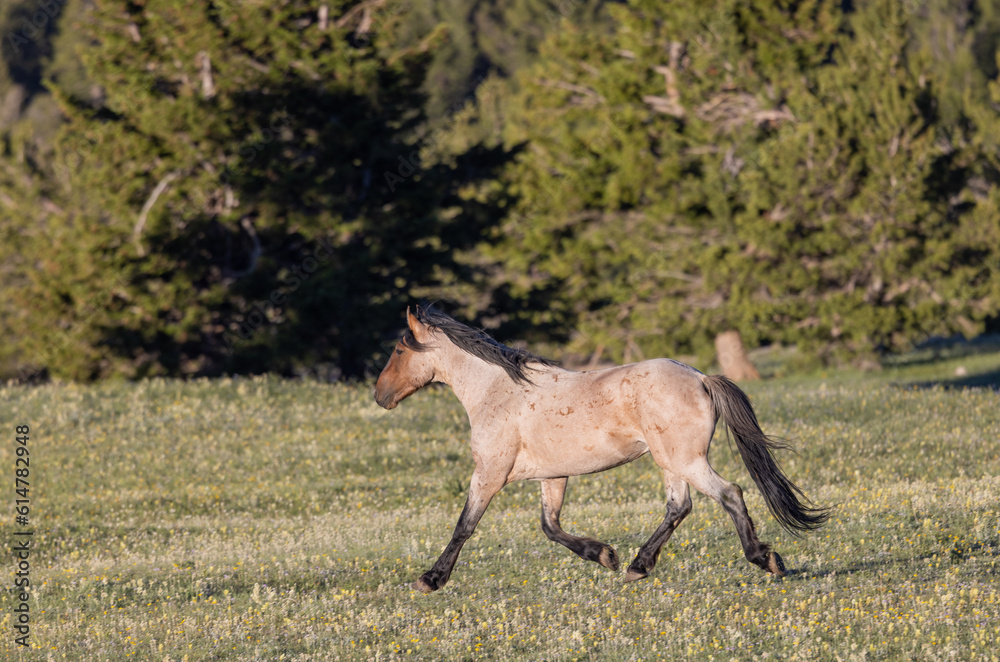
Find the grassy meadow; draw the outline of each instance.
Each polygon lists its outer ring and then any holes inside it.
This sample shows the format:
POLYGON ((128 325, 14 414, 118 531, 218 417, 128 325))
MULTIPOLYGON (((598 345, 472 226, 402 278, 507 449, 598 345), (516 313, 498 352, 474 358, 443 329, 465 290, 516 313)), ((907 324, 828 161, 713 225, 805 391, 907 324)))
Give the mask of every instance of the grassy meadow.
POLYGON ((605 473, 572 479, 562 519, 566 530, 613 543, 624 563, 618 574, 584 561, 544 537, 539 527, 539 489, 533 482, 510 485, 494 500, 444 590, 424 597, 409 586, 440 554, 459 515, 471 469, 465 413, 449 391, 437 387, 417 394, 390 413, 376 407, 369 388, 261 378, 190 382, 166 381, 0 388, 0 466, 6 491, 0 529, 5 545, 13 546, 15 425, 30 425, 32 557, 30 649, 13 642, 14 558, 4 554, 6 589, 0 596, 0 656, 10 660, 344 660, 434 659, 628 660, 665 658, 698 660, 791 659, 1000 659, 1000 393, 988 388, 953 388, 999 381, 1000 352, 937 359, 923 357, 874 373, 835 373, 776 379, 748 386, 765 431, 792 439, 799 453, 780 456, 783 469, 818 503, 836 507, 828 526, 798 540, 777 528, 734 451, 718 433, 711 458, 720 474, 741 484, 761 537, 783 555, 790 574, 775 580, 744 560, 732 524, 719 506, 696 492, 693 511, 664 549, 655 572, 646 581, 624 584, 624 568, 663 516, 663 488, 650 458, 605 473))

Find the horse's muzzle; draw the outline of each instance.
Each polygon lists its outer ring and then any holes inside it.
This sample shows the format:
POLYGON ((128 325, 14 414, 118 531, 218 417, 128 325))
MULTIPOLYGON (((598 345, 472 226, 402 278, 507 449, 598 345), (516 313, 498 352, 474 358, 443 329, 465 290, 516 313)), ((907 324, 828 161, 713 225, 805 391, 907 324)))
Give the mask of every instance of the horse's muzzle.
POLYGON ((390 395, 382 394, 380 393, 377 385, 373 391, 373 396, 377 404, 384 409, 390 410, 396 407, 399 402, 390 395))

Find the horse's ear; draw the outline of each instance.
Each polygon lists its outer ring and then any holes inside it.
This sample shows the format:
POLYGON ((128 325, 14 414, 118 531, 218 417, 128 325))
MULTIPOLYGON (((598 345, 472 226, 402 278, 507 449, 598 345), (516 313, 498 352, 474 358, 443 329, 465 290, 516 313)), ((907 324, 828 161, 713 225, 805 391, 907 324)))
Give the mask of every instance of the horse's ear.
MULTIPOLYGON (((407 309, 407 319, 408 327, 413 334, 414 338, 419 342, 425 342, 429 337, 429 332, 425 324, 421 323, 418 317, 411 313, 409 307, 407 309)), ((420 313, 420 309, 418 305, 416 308, 418 314, 420 313)))

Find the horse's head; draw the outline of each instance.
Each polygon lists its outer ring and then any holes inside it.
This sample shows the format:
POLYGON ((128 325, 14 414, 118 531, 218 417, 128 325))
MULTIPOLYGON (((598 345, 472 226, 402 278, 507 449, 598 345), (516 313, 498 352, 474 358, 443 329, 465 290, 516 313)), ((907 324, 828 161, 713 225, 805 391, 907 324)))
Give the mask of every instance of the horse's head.
POLYGON ((434 343, 431 329, 410 312, 408 307, 407 312, 408 331, 397 344, 377 381, 373 394, 377 404, 386 409, 393 409, 400 401, 434 380, 434 365, 429 351, 434 343))

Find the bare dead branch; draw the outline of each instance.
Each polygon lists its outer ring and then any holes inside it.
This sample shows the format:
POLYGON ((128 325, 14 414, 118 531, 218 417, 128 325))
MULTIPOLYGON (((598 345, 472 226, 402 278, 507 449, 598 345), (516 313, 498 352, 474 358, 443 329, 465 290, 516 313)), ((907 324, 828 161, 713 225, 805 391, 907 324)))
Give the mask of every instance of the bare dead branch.
POLYGON ((562 81, 546 79, 538 79, 538 83, 547 87, 553 87, 573 92, 600 103, 603 103, 606 99, 594 90, 585 86, 575 84, 562 81))
POLYGON ((200 61, 202 92, 204 98, 209 99, 215 96, 215 91, 210 58, 206 51, 201 51, 198 56, 200 61))
POLYGON ((168 173, 160 180, 147 199, 142 208, 133 230, 133 240, 136 246, 137 254, 141 257, 145 256, 145 251, 140 240, 140 236, 145 224, 149 213, 156 202, 169 185, 178 175, 179 171, 173 171, 168 173))

